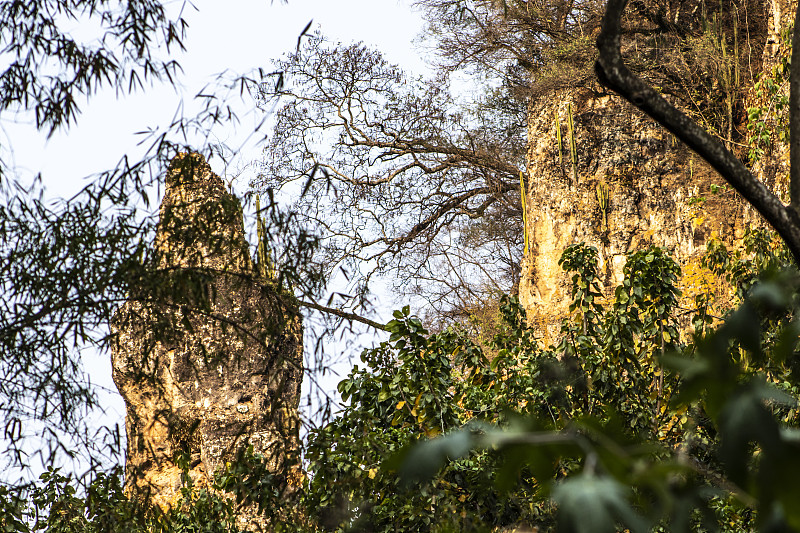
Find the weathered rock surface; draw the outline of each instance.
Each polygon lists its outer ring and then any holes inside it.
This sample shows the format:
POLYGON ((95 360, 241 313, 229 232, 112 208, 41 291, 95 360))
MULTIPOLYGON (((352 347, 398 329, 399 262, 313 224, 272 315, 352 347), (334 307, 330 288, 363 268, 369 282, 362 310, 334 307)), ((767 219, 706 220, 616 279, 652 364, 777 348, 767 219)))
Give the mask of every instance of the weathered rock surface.
POLYGON ((598 248, 602 277, 607 290, 620 283, 627 254, 652 244, 669 250, 680 263, 685 265, 704 251, 707 240, 714 235, 729 242, 741 237, 743 229, 753 215, 745 203, 726 187, 721 179, 668 132, 629 104, 614 96, 595 97, 574 92, 559 95, 533 109, 529 121, 529 165, 526 183, 527 205, 526 229, 530 242, 529 253, 523 258, 519 297, 531 320, 548 339, 555 334, 555 324, 567 313, 569 301, 568 277, 557 263, 561 254, 568 245, 583 242, 598 248), (577 180, 572 169, 567 118, 571 108, 574 118, 574 137, 577 148, 577 180), (556 128, 561 127, 562 153, 560 158, 556 128))
MULTIPOLYGON (((599 96, 599 91, 565 91, 538 102, 529 115, 529 129, 526 230, 532 244, 521 265, 520 300, 531 318, 550 337, 554 332, 553 326, 568 310, 568 279, 557 264, 564 247, 581 241, 598 247, 607 291, 620 280, 626 253, 654 243, 670 251, 684 269, 683 289, 688 288, 687 278, 698 275, 698 259, 711 237, 718 237, 729 246, 739 247, 746 227, 767 225, 758 214, 723 182, 713 170, 654 121, 617 96, 599 96), (574 132, 578 154, 577 183, 572 179, 567 121, 570 105, 574 119, 574 132), (555 120, 558 112, 563 143, 559 159, 555 120), (598 185, 609 193, 606 206, 601 205, 598 185)), ((778 93, 788 97, 788 76, 781 66, 791 53, 790 34, 797 3, 791 0, 757 0, 734 5, 738 22, 740 52, 749 79, 738 94, 738 117, 731 121, 741 137, 737 140, 740 156, 748 157, 748 107, 762 107, 769 140, 760 159, 752 164, 752 173, 780 197, 788 199, 789 148, 785 137, 778 133, 787 127, 776 108, 777 97, 755 86, 756 80, 770 80, 779 87, 778 93)), ((692 3, 695 15, 700 3, 692 3)))
POLYGON ((295 454, 298 448, 297 411, 302 374, 302 325, 291 298, 277 292, 267 280, 259 279, 253 270, 245 237, 240 204, 199 154, 181 154, 170 164, 155 242, 158 266, 152 277, 116 314, 111 328, 116 337, 112 350, 113 378, 126 403, 127 454, 126 487, 129 493, 165 508, 174 503, 181 486, 181 469, 175 459, 181 454, 189 459, 189 475, 198 486, 207 486, 212 474, 247 443, 269 460, 270 468, 289 492, 298 483, 299 469, 295 454))
MULTIPOLYGON (((557 263, 562 251, 569 245, 583 241, 598 248, 607 293, 620 281, 627 253, 653 244, 668 250, 690 276, 698 276, 698 260, 710 238, 718 238, 729 245, 738 246, 747 226, 764 226, 758 214, 720 179, 712 169, 659 125, 619 97, 585 89, 559 92, 537 102, 529 112, 526 231, 531 245, 522 262, 519 298, 532 321, 548 340, 555 334, 555 325, 568 311, 568 278, 557 263), (574 116, 574 138, 577 149, 577 172, 573 175, 568 115, 574 116), (562 145, 558 147, 557 128, 561 131, 562 145)), ((745 28, 747 66, 752 84, 758 72, 774 77, 774 68, 787 49, 785 29, 791 26, 795 6, 788 0, 760 0, 744 6, 746 17, 739 17, 739 32, 745 28)), ((752 171, 777 194, 785 194, 789 151, 773 130, 771 145, 752 171)), ((748 131, 744 109, 752 105, 773 106, 770 102, 761 102, 745 88, 735 129, 741 133, 748 131)), ((777 131, 775 120, 767 125, 777 131)))

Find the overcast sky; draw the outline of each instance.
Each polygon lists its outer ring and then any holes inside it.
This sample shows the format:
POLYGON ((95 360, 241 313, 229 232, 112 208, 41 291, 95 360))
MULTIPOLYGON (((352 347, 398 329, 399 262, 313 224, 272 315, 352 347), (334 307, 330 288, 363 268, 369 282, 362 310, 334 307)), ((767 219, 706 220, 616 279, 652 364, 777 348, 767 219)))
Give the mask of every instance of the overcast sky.
MULTIPOLYGON (((123 155, 135 156, 141 152, 139 132, 167 125, 182 106, 187 116, 199 107, 193 98, 221 73, 242 74, 258 68, 269 68, 270 61, 296 49, 298 36, 313 18, 312 30, 319 28, 330 39, 346 43, 362 41, 381 50, 389 60, 418 73, 423 72, 425 63, 416 51, 413 43, 424 25, 420 16, 412 11, 409 0, 289 0, 287 5, 278 0, 194 0, 194 7, 186 4, 184 15, 189 24, 185 53, 174 56, 184 69, 177 88, 165 85, 150 87, 136 94, 118 96, 111 90, 94 96, 84 104, 77 125, 49 139, 37 132, 26 117, 3 117, 0 121, 0 149, 13 149, 10 161, 24 180, 41 173, 49 197, 70 197, 85 185, 87 176, 114 168, 123 155)), ((236 104, 242 122, 239 128, 214 130, 212 141, 227 143, 244 151, 229 169, 219 159, 211 163, 214 170, 229 181, 252 161, 258 159, 260 150, 255 138, 244 144, 247 134, 265 116, 246 98, 236 104)), ((106 414, 98 417, 98 423, 123 423, 124 406, 112 383, 109 356, 87 351, 84 358, 94 383, 99 385, 106 414)), ((234 185, 239 192, 245 190, 250 177, 246 171, 234 185)), ((324 386, 333 388, 339 378, 328 376, 322 380, 324 386)), ((179 9, 183 2, 167 1, 171 8, 179 9)))

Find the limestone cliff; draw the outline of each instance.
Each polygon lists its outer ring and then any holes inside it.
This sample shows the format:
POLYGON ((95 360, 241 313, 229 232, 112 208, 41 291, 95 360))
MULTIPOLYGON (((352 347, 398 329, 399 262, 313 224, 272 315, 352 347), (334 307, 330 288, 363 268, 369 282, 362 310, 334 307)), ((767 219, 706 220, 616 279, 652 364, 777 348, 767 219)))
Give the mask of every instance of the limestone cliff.
POLYGON ((523 259, 519 298, 534 322, 545 329, 559 320, 567 311, 569 300, 568 279, 557 262, 566 246, 584 241, 598 249, 605 285, 609 288, 619 284, 627 253, 654 244, 667 249, 683 264, 703 251, 708 238, 713 234, 729 241, 740 237, 749 212, 741 201, 731 193, 711 194, 710 186, 724 184, 705 164, 674 140, 672 136, 647 117, 616 97, 584 98, 574 94, 561 99, 557 105, 542 105, 531 114, 530 131, 529 173, 526 185, 527 203, 526 229, 530 242, 529 252, 523 259), (569 138, 564 118, 557 127, 556 116, 568 117, 568 108, 574 110, 573 135, 577 151, 577 173, 572 171, 569 148, 559 157, 556 127, 563 128, 562 139, 569 138))
POLYGON ((113 378, 126 403, 127 456, 126 487, 130 494, 166 508, 174 502, 181 485, 181 469, 176 459, 182 454, 189 459, 189 475, 197 486, 207 486, 212 474, 247 443, 270 460, 268 464, 285 489, 291 491, 296 483, 298 439, 297 412, 302 374, 302 334, 300 317, 290 298, 272 288, 268 280, 258 279, 252 266, 245 238, 240 204, 199 154, 181 154, 170 163, 155 241, 158 268, 118 311, 111 326, 116 339, 112 348, 113 378))
MULTIPOLYGON (((737 195, 707 165, 658 124, 616 95, 606 94, 597 88, 570 89, 539 99, 530 108, 528 127, 528 170, 525 187, 527 209, 525 230, 531 245, 521 264, 520 300, 530 318, 548 340, 555 334, 555 324, 568 312, 568 278, 557 263, 562 251, 570 245, 582 241, 598 248, 606 292, 619 283, 628 253, 652 244, 667 249, 689 272, 695 267, 710 238, 717 238, 735 246, 748 226, 762 224, 757 214, 737 195)), ((788 23, 781 13, 790 11, 785 0, 770 0, 756 3, 761 15, 751 14, 752 28, 747 29, 752 56, 747 61, 757 69, 747 83, 751 85, 759 69, 769 69, 779 48, 780 25, 788 23)), ((786 157, 782 149, 778 145, 753 170, 773 188, 781 188, 776 176, 785 171, 780 162, 786 157)), ((739 104, 738 118, 730 115, 731 131, 747 132, 745 104, 739 104)), ((746 154, 744 137, 739 137, 739 153, 746 154)), ((749 87, 743 86, 739 94, 748 99, 749 87)))

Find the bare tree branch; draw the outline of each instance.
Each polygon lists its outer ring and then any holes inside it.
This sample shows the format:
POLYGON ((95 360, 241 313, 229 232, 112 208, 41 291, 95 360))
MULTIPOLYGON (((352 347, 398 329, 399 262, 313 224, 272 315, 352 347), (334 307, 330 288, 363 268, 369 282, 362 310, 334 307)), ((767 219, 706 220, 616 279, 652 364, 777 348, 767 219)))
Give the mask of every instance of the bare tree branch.
POLYGON ((341 309, 324 306, 313 302, 302 301, 298 301, 298 305, 329 314, 351 321, 359 322, 383 331, 389 331, 386 325, 377 322, 354 313, 342 311, 341 309))
MULTIPOLYGON (((318 34, 308 38, 300 52, 278 62, 275 69, 284 73, 286 82, 280 91, 263 93, 264 98, 281 97, 281 104, 265 154, 263 174, 252 185, 256 191, 274 190, 294 194, 295 210, 320 235, 328 273, 345 270, 352 285, 347 292, 358 299, 373 272, 395 280, 395 294, 416 297, 439 290, 449 303, 458 299, 474 301, 476 294, 483 294, 487 275, 509 292, 515 287, 520 256, 520 231, 508 231, 489 219, 501 219, 513 229, 521 227, 518 174, 525 163, 525 100, 490 93, 465 105, 450 93, 446 79, 426 80, 412 77, 386 61, 379 52, 360 45, 332 45, 318 34), (512 239, 505 246, 494 246, 496 240, 512 239), (306 184, 298 198, 296 191, 299 183, 306 184), (476 287, 468 287, 457 280, 466 280, 476 287), (311 179, 309 168, 319 170, 311 179)), ((444 298, 433 297, 426 302, 445 302, 444 298)))

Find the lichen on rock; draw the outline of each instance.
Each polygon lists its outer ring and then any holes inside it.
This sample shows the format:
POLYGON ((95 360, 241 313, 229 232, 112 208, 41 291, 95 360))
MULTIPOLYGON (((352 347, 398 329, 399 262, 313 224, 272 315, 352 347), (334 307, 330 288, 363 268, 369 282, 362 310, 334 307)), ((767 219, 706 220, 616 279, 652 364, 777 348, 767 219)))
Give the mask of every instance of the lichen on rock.
MULTIPOLYGON (((583 94, 578 91, 564 91, 552 100, 538 102, 530 112, 527 192, 526 232, 531 243, 530 251, 522 260, 519 298, 529 317, 546 340, 552 340, 557 334, 559 321, 569 312, 569 277, 559 266, 559 257, 565 248, 582 241, 598 249, 602 280, 607 292, 622 281, 622 273, 628 253, 653 245, 666 249, 679 263, 685 264, 704 252, 706 243, 713 237, 732 242, 741 238, 743 230, 755 215, 743 201, 730 192, 710 194, 711 186, 727 191, 721 178, 662 127, 618 97, 583 94), (559 155, 556 128, 566 128, 565 115, 574 112, 574 134, 577 151, 577 180, 559 155)), ((562 145, 565 154, 570 149, 562 145)))

